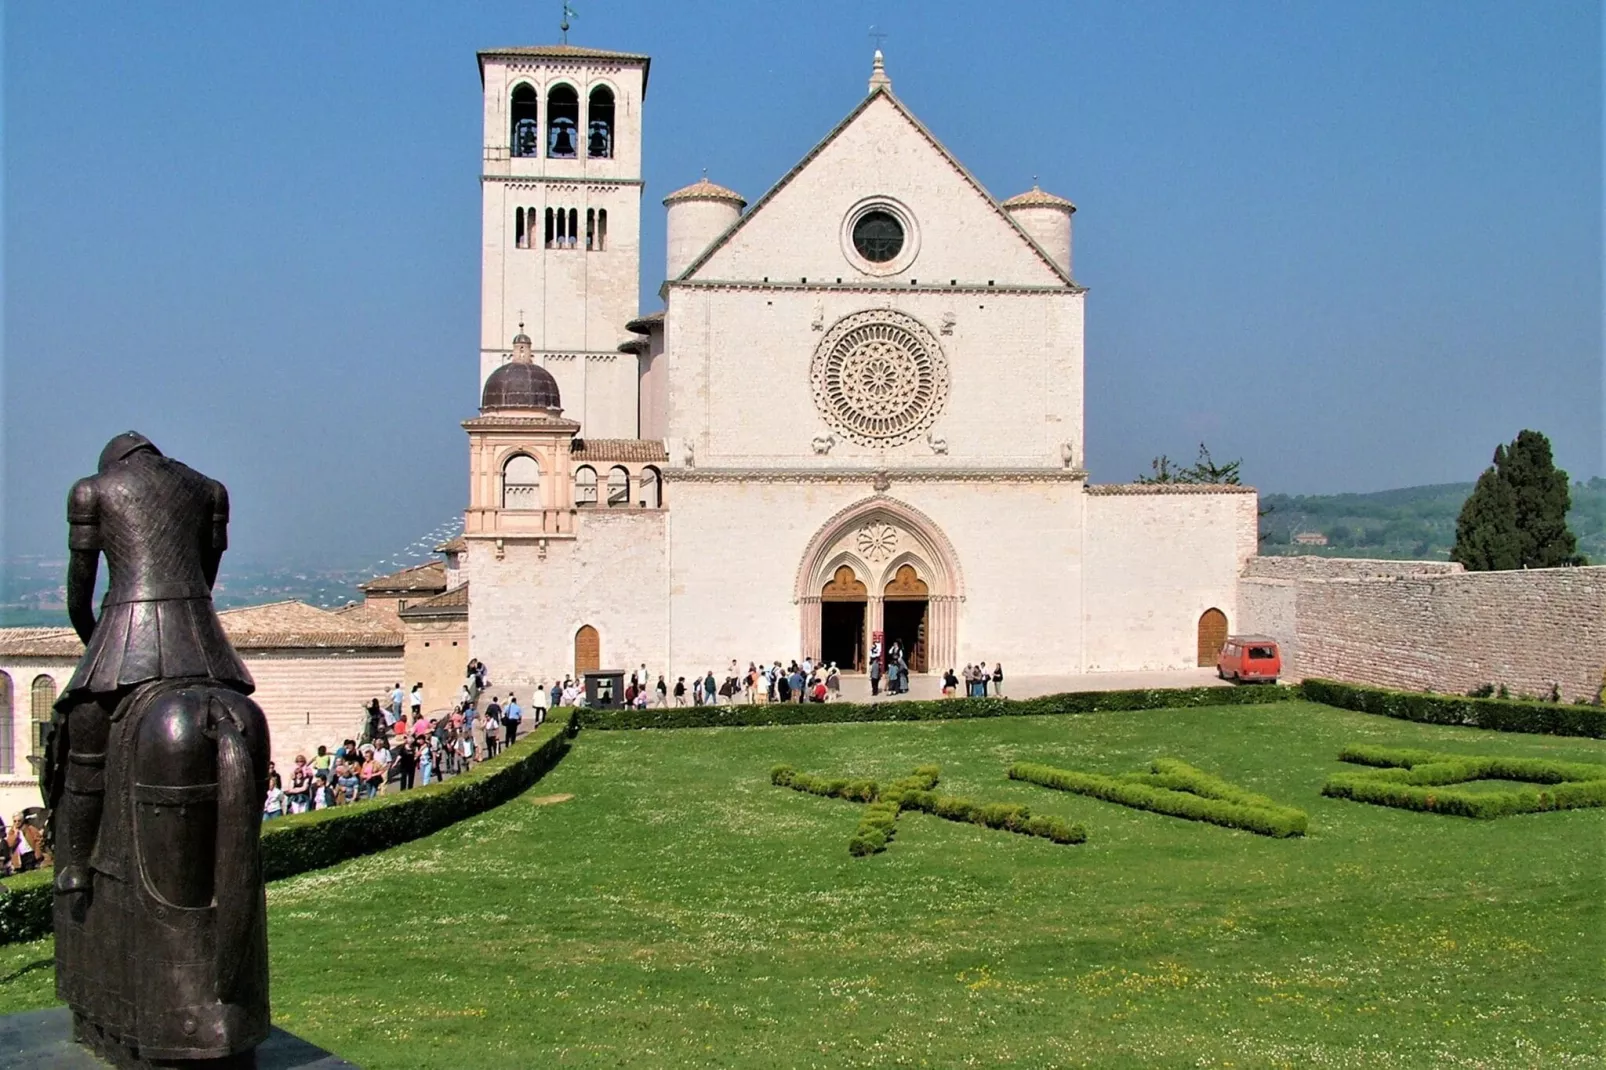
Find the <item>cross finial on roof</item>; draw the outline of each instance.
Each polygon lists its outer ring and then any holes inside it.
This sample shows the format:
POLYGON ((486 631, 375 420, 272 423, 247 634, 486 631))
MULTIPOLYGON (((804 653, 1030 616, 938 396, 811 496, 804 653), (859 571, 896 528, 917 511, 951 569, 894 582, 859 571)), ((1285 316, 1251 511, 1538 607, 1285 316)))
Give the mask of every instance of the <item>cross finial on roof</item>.
POLYGON ((877 51, 880 51, 888 34, 879 30, 875 25, 870 26, 868 35, 875 43, 877 51))
POLYGON ((562 15, 560 23, 560 30, 562 37, 562 43, 567 45, 567 33, 570 28, 570 19, 576 17, 576 13, 572 8, 568 2, 565 0, 562 4, 562 15))

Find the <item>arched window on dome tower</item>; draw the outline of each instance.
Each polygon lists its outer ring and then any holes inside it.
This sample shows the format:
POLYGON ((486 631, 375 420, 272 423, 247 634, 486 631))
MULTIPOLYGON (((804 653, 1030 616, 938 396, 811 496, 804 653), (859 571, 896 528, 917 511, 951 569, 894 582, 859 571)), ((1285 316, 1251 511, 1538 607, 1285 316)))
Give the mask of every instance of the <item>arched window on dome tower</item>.
POLYGON ((537 95, 535 89, 527 83, 520 83, 514 89, 511 96, 511 131, 510 135, 511 155, 518 157, 535 157, 539 155, 540 133, 537 111, 537 95))
POLYGON ((597 86, 589 95, 588 126, 588 156, 594 158, 608 158, 613 156, 613 139, 615 108, 613 92, 605 86, 597 86))
POLYGON ((503 484, 502 507, 509 510, 535 510, 541 508, 540 484, 541 470, 539 464, 533 457, 521 453, 509 458, 503 468, 503 484))
POLYGON ((578 154, 577 138, 578 140, 579 105, 578 94, 571 85, 559 84, 549 90, 547 101, 547 155, 552 158, 575 158, 578 154))
POLYGON ((608 478, 608 495, 607 504, 610 508, 630 505, 630 478, 628 470, 623 465, 617 465, 610 470, 608 478))
POLYGON ((576 471, 574 477, 574 502, 577 507, 591 507, 597 505, 597 472, 588 465, 582 465, 576 471))

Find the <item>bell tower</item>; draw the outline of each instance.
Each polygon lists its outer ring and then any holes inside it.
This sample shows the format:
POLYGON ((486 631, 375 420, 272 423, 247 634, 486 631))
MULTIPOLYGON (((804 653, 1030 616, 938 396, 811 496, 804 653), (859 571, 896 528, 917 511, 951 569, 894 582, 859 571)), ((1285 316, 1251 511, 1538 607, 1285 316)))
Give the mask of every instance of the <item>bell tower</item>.
POLYGON ((639 371, 637 356, 618 347, 634 337, 625 325, 637 316, 639 300, 642 108, 650 63, 649 56, 559 44, 486 50, 478 54, 483 90, 481 384, 513 356, 507 342, 522 319, 531 338, 532 359, 553 376, 584 438, 639 438, 639 371))

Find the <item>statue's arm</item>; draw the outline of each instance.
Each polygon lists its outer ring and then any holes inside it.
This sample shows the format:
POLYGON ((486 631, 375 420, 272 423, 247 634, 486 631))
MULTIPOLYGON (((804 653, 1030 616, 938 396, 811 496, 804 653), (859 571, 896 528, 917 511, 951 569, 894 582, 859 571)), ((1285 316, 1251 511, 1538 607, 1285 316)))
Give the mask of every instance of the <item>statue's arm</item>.
POLYGON ((70 621, 81 640, 87 645, 96 625, 93 607, 93 596, 98 570, 98 559, 101 547, 97 489, 92 479, 84 479, 75 484, 69 496, 68 509, 69 535, 68 539, 70 554, 67 578, 67 602, 70 621))
POLYGON ((221 482, 213 481, 212 488, 212 511, 210 537, 204 559, 205 577, 209 587, 214 586, 222 556, 227 548, 227 531, 229 516, 229 502, 227 489, 221 482))

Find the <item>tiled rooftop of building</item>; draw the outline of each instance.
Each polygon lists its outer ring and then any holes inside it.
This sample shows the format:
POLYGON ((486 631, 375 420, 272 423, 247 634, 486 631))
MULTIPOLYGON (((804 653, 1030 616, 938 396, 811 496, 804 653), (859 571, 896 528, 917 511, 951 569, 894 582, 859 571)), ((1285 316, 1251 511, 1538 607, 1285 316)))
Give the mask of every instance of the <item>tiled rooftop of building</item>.
POLYGON ((662 440, 633 439, 577 439, 574 443, 571 455, 576 461, 612 462, 665 463, 669 460, 666 448, 662 440))
MULTIPOLYGON (((288 601, 224 610, 218 615, 231 642, 240 650, 315 648, 400 648, 404 642, 404 630, 393 620, 387 625, 366 618, 322 609, 297 601, 288 601)), ((77 659, 84 648, 72 629, 22 628, 0 628, 0 656, 77 659)))
POLYGON ((377 577, 358 585, 359 589, 371 594, 384 594, 437 593, 446 589, 445 567, 441 561, 431 561, 403 569, 391 574, 377 577))
POLYGON ((467 583, 463 583, 437 596, 409 605, 400 612, 404 619, 426 618, 459 617, 466 618, 469 604, 469 592, 467 583))

